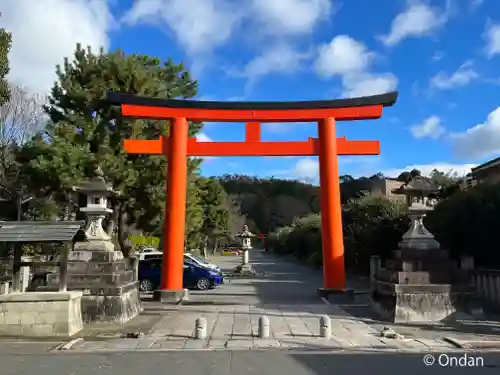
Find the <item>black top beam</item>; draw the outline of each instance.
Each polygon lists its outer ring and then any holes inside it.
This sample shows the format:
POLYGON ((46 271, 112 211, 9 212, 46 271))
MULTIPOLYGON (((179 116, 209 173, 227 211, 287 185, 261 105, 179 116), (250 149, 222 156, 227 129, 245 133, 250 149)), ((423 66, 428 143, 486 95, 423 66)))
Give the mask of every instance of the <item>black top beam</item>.
POLYGON ((183 100, 167 99, 138 96, 131 94, 108 91, 107 98, 109 103, 120 105, 124 104, 144 106, 178 108, 201 109, 228 110, 235 110, 239 109, 246 110, 285 110, 308 109, 321 109, 336 108, 357 107, 379 105, 386 107, 394 105, 398 97, 398 92, 396 91, 378 95, 332 100, 306 101, 284 102, 233 102, 211 101, 183 100))

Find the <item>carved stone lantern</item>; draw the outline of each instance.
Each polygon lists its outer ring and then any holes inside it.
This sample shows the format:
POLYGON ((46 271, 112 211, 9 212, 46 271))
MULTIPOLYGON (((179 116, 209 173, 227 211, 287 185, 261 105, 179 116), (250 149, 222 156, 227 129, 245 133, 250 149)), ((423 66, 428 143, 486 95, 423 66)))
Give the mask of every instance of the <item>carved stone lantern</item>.
POLYGON ((403 236, 391 259, 386 259, 383 267, 381 257, 374 255, 371 259, 370 269, 372 289, 372 306, 378 315, 396 323, 412 323, 427 324, 440 322, 445 319, 449 319, 457 312, 467 312, 471 305, 471 297, 475 292, 475 288, 471 281, 470 272, 464 269, 459 268, 457 262, 449 257, 449 251, 440 248, 439 243, 424 225, 424 218, 428 212, 432 211, 437 201, 436 197, 441 189, 431 179, 418 176, 392 192, 406 196, 409 208, 410 227, 403 236))
POLYGON ((407 232, 403 235, 402 240, 399 244, 400 249, 429 250, 441 248, 439 242, 435 240, 433 234, 429 232, 425 226, 423 221, 427 213, 433 210, 437 201, 436 197, 440 190, 440 186, 434 183, 431 179, 423 177, 415 177, 410 181, 397 189, 393 190, 393 193, 405 195, 409 208, 408 216, 411 222, 410 226, 407 232))
POLYGON ((80 186, 74 187, 74 190, 86 196, 87 198, 86 206, 79 209, 86 214, 87 218, 85 231, 86 239, 91 242, 96 241, 110 241, 111 237, 106 233, 102 226, 103 219, 113 211, 108 206, 108 198, 111 196, 116 194, 111 185, 105 182, 102 170, 98 167, 93 178, 89 181, 80 186))
POLYGON ((240 273, 251 274, 255 274, 255 273, 252 267, 249 263, 249 256, 248 251, 252 249, 251 238, 256 236, 250 232, 247 225, 244 225, 242 232, 235 236, 240 239, 243 253, 242 258, 242 264, 237 267, 236 272, 240 273))

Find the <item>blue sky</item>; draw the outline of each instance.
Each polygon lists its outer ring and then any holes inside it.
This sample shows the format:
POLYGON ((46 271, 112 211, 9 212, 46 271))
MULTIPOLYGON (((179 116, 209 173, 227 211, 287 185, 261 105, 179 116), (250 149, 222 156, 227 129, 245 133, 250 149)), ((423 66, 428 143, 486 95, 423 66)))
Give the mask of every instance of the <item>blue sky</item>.
MULTIPOLYGON (((432 1, 380 0, 135 0, 38 0, 2 0, 0 26, 13 30, 12 71, 9 78, 43 92, 53 80, 53 65, 72 52, 76 42, 109 49, 120 48, 130 53, 148 54, 185 62, 199 82, 199 100, 313 100, 374 94, 397 89, 400 94, 397 105, 386 109, 380 120, 339 123, 337 135, 355 139, 380 139, 381 155, 374 157, 340 157, 340 167, 343 174, 370 175, 380 171, 390 176, 415 166, 426 172, 436 168, 464 173, 473 166, 500 154, 500 2, 496 0, 436 0, 432 1)), ((313 158, 258 158, 209 158, 203 162, 202 172, 207 175, 233 173, 317 180, 317 160, 313 158)), ((269 124, 262 127, 263 140, 303 140, 316 135, 315 124, 269 124)), ((244 138, 244 124, 207 124, 198 138, 208 141, 238 141, 244 138)))

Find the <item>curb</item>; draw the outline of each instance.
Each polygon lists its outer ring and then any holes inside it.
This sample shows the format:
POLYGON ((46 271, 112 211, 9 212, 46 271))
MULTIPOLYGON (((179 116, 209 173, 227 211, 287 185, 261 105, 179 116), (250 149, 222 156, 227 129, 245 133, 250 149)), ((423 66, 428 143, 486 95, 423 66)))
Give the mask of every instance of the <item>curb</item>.
POLYGON ((462 340, 456 339, 452 337, 443 337, 443 341, 447 342, 459 349, 467 349, 471 350, 486 349, 495 349, 500 350, 500 340, 462 340))
MULTIPOLYGON (((439 348, 431 349, 423 351, 419 349, 387 348, 373 347, 339 348, 295 347, 243 348, 224 348, 216 347, 214 348, 197 348, 183 349, 173 348, 141 349, 131 348, 109 349, 105 348, 95 349, 81 349, 67 350, 61 351, 70 354, 84 354, 107 353, 117 353, 132 352, 136 353, 173 352, 250 352, 268 351, 293 352, 298 352, 338 354, 371 353, 377 354, 394 353, 406 353, 411 354, 453 352, 477 352, 480 350, 474 349, 449 348, 447 349, 439 348)), ((486 352, 500 352, 500 348, 495 350, 483 350, 486 352)))

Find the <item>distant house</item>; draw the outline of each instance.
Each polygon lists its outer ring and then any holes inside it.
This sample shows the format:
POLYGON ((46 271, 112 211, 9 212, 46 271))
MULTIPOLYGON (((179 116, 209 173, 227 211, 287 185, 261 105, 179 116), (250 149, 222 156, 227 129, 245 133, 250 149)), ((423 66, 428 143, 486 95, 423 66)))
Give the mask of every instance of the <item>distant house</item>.
POLYGON ((400 194, 394 194, 392 191, 402 186, 405 182, 399 181, 395 178, 391 178, 385 177, 387 178, 375 178, 370 180, 368 188, 368 192, 375 194, 380 194, 387 197, 394 197, 398 199, 405 200, 405 196, 400 194))
POLYGON ((464 191, 469 189, 477 185, 477 181, 472 175, 472 173, 469 173, 459 182, 459 186, 460 190, 464 191))
POLYGON ((471 173, 466 178, 467 184, 471 187, 480 184, 494 184, 500 182, 500 158, 496 158, 471 169, 471 173))

